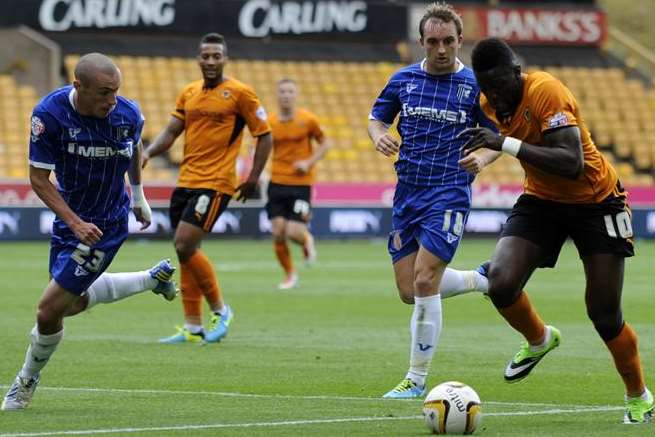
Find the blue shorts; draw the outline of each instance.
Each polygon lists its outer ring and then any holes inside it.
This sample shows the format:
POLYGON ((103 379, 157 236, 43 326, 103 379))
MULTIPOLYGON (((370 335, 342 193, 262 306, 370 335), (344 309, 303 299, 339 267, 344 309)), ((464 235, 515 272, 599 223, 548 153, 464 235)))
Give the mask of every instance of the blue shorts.
POLYGON ((103 229, 103 237, 99 242, 90 247, 80 242, 64 223, 57 220, 53 225, 53 233, 51 241, 49 268, 52 278, 65 289, 77 295, 81 295, 108 267, 122 244, 128 236, 127 220, 103 229))
POLYGON ((470 208, 471 200, 471 193, 470 186, 422 187, 405 184, 398 182, 396 189, 393 202, 392 225, 393 229, 389 235, 388 250, 394 263, 408 255, 418 251, 420 245, 434 255, 448 263, 452 260, 460 241, 470 208))

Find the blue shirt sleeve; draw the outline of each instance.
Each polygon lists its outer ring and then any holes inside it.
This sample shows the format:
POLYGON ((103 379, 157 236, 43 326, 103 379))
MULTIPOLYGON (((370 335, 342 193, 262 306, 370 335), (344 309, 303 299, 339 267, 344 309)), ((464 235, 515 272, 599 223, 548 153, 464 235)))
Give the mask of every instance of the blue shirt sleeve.
POLYGON ((399 95, 400 85, 400 81, 396 80, 394 75, 390 80, 380 94, 376 100, 371 111, 371 118, 385 123, 391 125, 394 121, 401 109, 401 105, 399 95))
POLYGON ((57 143, 60 137, 61 128, 55 118, 45 111, 40 111, 35 109, 32 115, 29 150, 29 157, 30 165, 34 167, 54 170, 57 156, 61 152, 60 147, 57 143))
POLYGON ((137 106, 138 112, 136 124, 135 129, 134 138, 135 144, 138 144, 141 139, 143 129, 145 121, 145 117, 137 106))

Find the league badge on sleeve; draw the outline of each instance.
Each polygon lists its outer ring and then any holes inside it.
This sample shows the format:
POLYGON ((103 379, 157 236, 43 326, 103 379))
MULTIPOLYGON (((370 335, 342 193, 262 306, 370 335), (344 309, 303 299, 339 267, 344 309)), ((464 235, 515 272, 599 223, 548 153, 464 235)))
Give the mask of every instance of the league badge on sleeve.
POLYGON ((256 111, 256 115, 260 120, 265 121, 267 120, 267 114, 265 109, 261 106, 259 106, 256 111))
POLYGON ((548 120, 548 124, 550 128, 554 128, 559 127, 566 126, 570 123, 566 114, 562 112, 559 112, 555 114, 548 120))
POLYGON ((33 116, 31 119, 31 132, 33 136, 37 137, 44 133, 46 129, 45 125, 41 119, 37 116, 33 116))

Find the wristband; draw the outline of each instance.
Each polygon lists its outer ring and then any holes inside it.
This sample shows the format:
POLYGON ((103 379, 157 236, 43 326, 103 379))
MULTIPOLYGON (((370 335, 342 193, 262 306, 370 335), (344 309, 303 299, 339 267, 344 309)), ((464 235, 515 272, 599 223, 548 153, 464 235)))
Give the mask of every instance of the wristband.
POLYGON ((131 203, 133 206, 142 204, 145 200, 145 196, 144 194, 143 187, 140 183, 136 185, 131 185, 131 203))
POLYGON ((510 136, 506 136, 503 141, 501 151, 507 153, 515 157, 517 156, 522 144, 522 141, 516 138, 510 136))

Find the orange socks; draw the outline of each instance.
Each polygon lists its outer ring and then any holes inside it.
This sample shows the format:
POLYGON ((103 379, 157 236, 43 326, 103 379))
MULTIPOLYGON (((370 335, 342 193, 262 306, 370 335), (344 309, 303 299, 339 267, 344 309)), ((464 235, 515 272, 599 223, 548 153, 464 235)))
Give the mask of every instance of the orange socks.
POLYGON ((185 320, 191 320, 200 319, 202 312, 202 292, 195 281, 188 265, 182 262, 180 266, 181 280, 181 294, 185 317, 185 320))
POLYGON ((626 322, 618 336, 611 340, 605 343, 612 354, 617 371, 621 376, 624 382, 628 396, 638 396, 643 393, 645 388, 642 370, 637 344, 637 336, 633 329, 626 322))
POLYGON ((498 309, 499 312, 513 328, 522 334, 531 345, 539 344, 543 341, 545 333, 545 327, 544 323, 536 312, 531 304, 526 292, 521 292, 519 299, 514 303, 508 307, 498 309))
POLYGON ((280 264, 288 276, 294 271, 290 253, 289 248, 286 241, 274 241, 274 247, 275 253, 280 264))
POLYGON ((182 270, 188 269, 200 291, 205 297, 210 306, 222 306, 222 296, 218 284, 214 269, 210 261, 199 248, 185 263, 181 263, 182 270))

